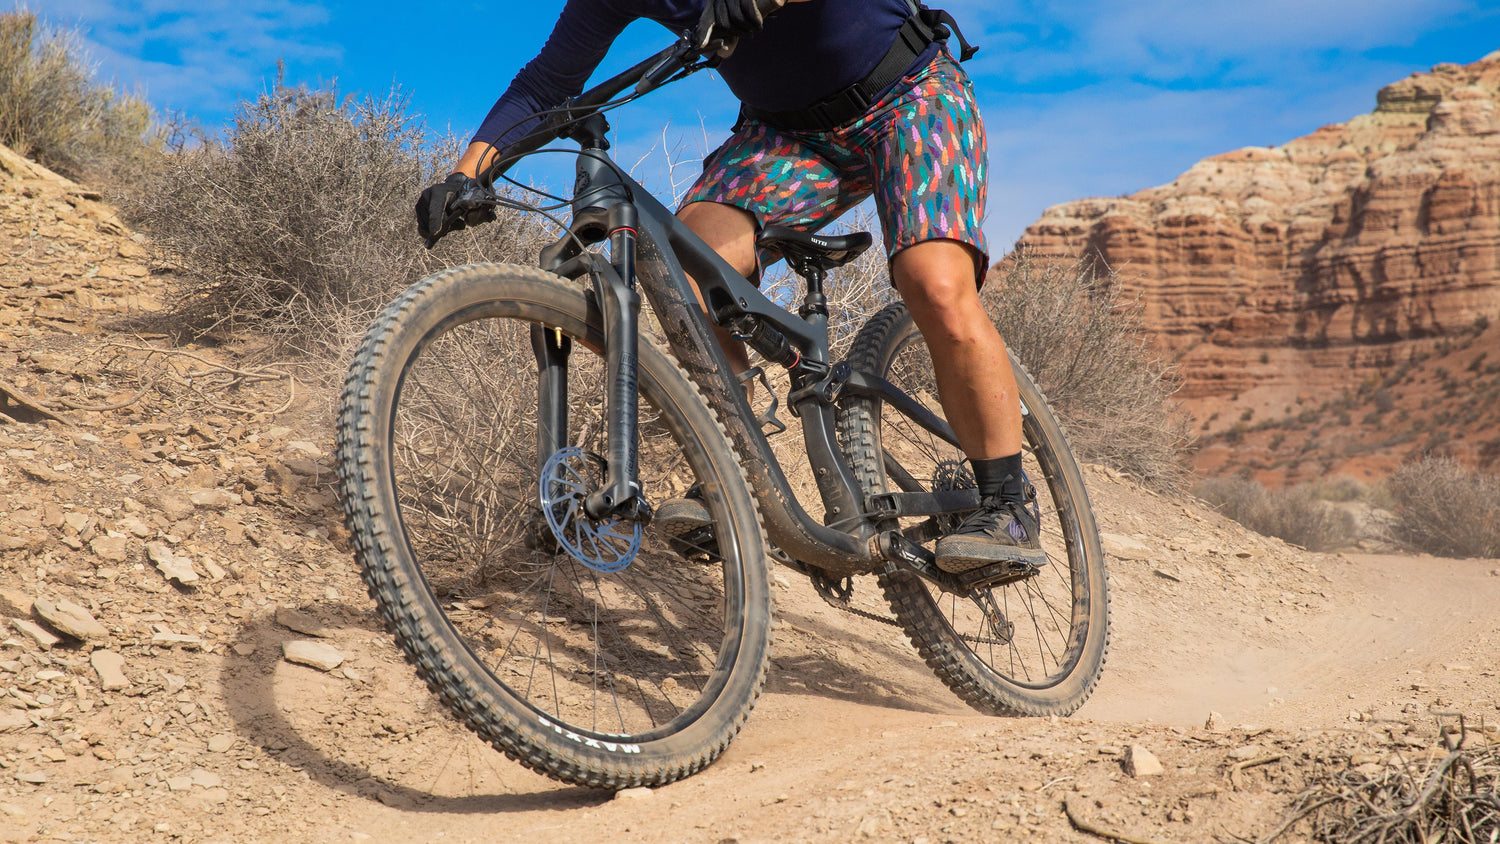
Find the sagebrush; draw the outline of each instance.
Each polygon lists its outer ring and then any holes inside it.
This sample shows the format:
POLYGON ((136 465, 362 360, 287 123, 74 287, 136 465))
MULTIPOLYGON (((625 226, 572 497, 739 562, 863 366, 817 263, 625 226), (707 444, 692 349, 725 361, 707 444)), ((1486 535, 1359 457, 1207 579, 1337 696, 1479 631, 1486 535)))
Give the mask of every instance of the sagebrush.
POLYGON ((1256 481, 1233 478, 1217 478, 1201 481, 1194 489, 1195 494, 1217 511, 1257 533, 1275 537, 1312 551, 1329 551, 1350 545, 1356 540, 1357 528, 1354 517, 1346 511, 1334 507, 1322 498, 1321 487, 1306 484, 1272 492, 1256 481))
POLYGON ((1414 550, 1428 552, 1441 556, 1491 558, 1500 557, 1500 477, 1476 471, 1448 457, 1428 457, 1404 466, 1386 481, 1386 490, 1390 498, 1394 519, 1391 530, 1395 539, 1414 550))
POLYGON ((473 236, 451 237, 430 253, 416 235, 412 206, 422 187, 440 177, 457 155, 453 139, 432 137, 421 122, 407 114, 407 101, 398 91, 382 98, 341 96, 333 86, 290 86, 278 79, 271 90, 242 105, 223 137, 180 152, 127 208, 133 220, 150 230, 161 261, 177 272, 172 311, 198 335, 219 329, 252 328, 277 340, 288 351, 317 358, 340 359, 378 309, 409 284, 441 267, 484 259, 534 261, 538 249, 550 239, 536 220, 502 210, 498 221, 473 236))
POLYGON ((1156 488, 1176 489, 1187 475, 1181 456, 1191 442, 1187 419, 1170 400, 1178 385, 1175 372, 1148 349, 1142 335, 1142 306, 1125 295, 1118 273, 1087 260, 1040 260, 1023 250, 1009 257, 982 291, 982 300, 1009 348, 1016 354, 1066 424, 1071 445, 1081 458, 1117 468, 1156 488))
POLYGON ((0 14, 0 143, 68 177, 114 181, 134 178, 160 150, 161 140, 150 106, 140 97, 122 92, 95 79, 92 64, 74 33, 45 26, 35 13, 22 8, 0 14))

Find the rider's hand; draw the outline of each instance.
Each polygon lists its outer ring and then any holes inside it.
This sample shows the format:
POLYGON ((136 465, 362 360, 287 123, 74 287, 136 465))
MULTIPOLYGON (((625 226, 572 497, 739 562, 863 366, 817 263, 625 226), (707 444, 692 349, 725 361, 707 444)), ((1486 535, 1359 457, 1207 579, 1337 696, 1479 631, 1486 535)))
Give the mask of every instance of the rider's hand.
POLYGON ((734 37, 753 35, 764 27, 764 21, 756 0, 708 0, 704 15, 704 22, 713 22, 715 36, 734 37))
POLYGON ((471 224, 493 221, 495 217, 493 208, 487 204, 469 209, 462 215, 450 220, 445 219, 453 208, 453 202, 474 185, 474 179, 461 173, 452 173, 442 182, 431 186, 424 190, 419 197, 415 209, 418 231, 422 237, 430 239, 452 231, 460 230, 471 224))

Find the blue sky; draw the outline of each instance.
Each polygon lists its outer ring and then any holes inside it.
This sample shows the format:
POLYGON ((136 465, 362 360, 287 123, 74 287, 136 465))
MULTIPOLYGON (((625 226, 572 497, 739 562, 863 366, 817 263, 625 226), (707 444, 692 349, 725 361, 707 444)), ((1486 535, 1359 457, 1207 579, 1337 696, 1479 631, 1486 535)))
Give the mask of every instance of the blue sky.
MULTIPOLYGON (((990 134, 991 179, 989 231, 998 254, 1049 205, 1070 199, 1123 194, 1169 181, 1202 157, 1246 146, 1276 144, 1370 110, 1379 87, 1440 62, 1472 62, 1500 47, 1500 0, 932 0, 929 5, 950 9, 983 51, 969 64, 990 134)), ((544 41, 563 2, 390 2, 386 0, 43 0, 30 5, 52 23, 78 30, 104 78, 141 90, 159 110, 182 110, 212 129, 229 120, 237 102, 263 92, 283 59, 291 81, 336 81, 343 92, 383 94, 398 84, 429 124, 467 137, 517 70, 544 41)), ((647 156, 641 170, 658 191, 670 192, 667 160, 677 161, 675 180, 690 179, 693 162, 724 137, 736 108, 721 82, 704 74, 614 114, 618 158, 625 163, 647 156)), ((668 42, 665 30, 642 21, 623 36, 600 72, 626 66, 668 42)))

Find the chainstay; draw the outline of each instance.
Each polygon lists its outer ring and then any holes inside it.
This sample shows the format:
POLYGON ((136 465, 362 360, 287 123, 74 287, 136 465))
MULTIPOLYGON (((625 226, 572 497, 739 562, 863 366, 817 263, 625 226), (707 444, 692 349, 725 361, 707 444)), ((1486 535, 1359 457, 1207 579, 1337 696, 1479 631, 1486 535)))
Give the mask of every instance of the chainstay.
MULTIPOLYGON (((828 605, 853 615, 892 626, 900 627, 900 623, 893 618, 874 613, 856 608, 844 602, 836 601, 820 595, 828 605)), ((960 634, 959 638, 966 642, 977 644, 984 644, 1005 646, 1009 644, 1008 641, 987 637, 960 634)))
POLYGON ((819 593, 825 603, 837 609, 873 621, 899 627, 899 622, 892 618, 856 608, 846 602, 834 600, 819 593))

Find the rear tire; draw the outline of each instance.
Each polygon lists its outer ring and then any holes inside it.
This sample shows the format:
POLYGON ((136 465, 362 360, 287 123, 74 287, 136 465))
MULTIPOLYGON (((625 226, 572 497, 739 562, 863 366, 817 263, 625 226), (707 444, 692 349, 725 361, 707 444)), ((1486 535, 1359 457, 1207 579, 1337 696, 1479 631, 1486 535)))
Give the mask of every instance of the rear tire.
MULTIPOLYGON (((961 598, 941 591, 908 572, 880 575, 880 585, 899 623, 935 674, 964 701, 987 714, 1070 715, 1088 699, 1099 679, 1108 650, 1109 599, 1104 559, 1083 478, 1058 422, 1024 369, 1012 358, 1023 407, 1024 464, 1039 496, 1042 544, 1049 558, 1038 575, 961 598)), ((839 412, 839 439, 864 493, 929 491, 936 488, 972 488, 974 483, 962 452, 869 397, 846 399, 839 412)), ((886 306, 860 329, 848 358, 855 369, 882 376, 941 416, 930 356, 904 304, 886 306)), ((883 524, 882 529, 901 529, 929 546, 959 520, 954 516, 883 524)))
POLYGON ((362 574, 397 642, 435 693, 472 730, 521 764, 565 782, 604 788, 662 785, 697 772, 723 752, 744 722, 763 685, 769 658, 772 603, 763 529, 739 463, 716 417, 678 367, 647 342, 640 347, 641 442, 639 475, 649 499, 659 502, 697 483, 713 519, 718 549, 689 561, 647 527, 638 556, 613 574, 561 552, 539 504, 537 365, 530 342, 532 325, 570 338, 568 444, 588 455, 603 454, 603 332, 593 296, 535 268, 484 264, 440 272, 413 285, 377 317, 357 351, 346 379, 338 425, 338 463, 344 509, 362 574))

